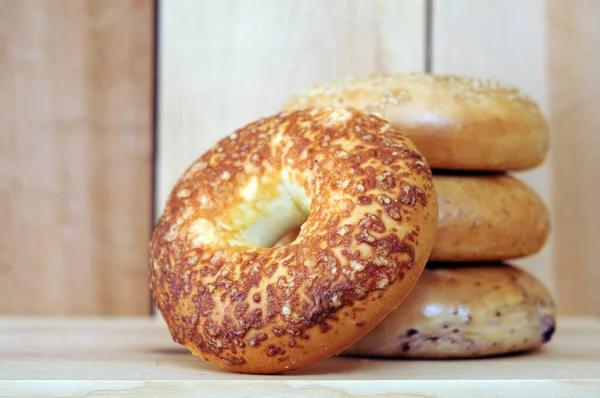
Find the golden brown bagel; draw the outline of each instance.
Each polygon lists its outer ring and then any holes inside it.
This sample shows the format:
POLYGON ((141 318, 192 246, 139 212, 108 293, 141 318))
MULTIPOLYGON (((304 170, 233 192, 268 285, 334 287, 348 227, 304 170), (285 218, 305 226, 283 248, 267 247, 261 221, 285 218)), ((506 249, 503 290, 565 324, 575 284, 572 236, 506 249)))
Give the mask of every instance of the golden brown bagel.
POLYGON ((554 332, 556 323, 556 310, 552 297, 544 285, 528 273, 508 265, 491 265, 472 267, 435 268, 436 264, 429 264, 419 281, 403 304, 367 335, 343 353, 347 355, 378 357, 425 358, 433 359, 474 358, 520 352, 537 348, 550 340, 554 332))
POLYGON ((500 174, 491 175, 481 174, 446 175, 434 174, 434 184, 438 195, 439 209, 438 227, 434 247, 428 261, 462 262, 469 261, 488 261, 519 258, 534 254, 542 248, 548 239, 550 228, 549 213, 545 205, 533 189, 518 179, 508 175, 500 174))
MULTIPOLYGON (((439 210, 438 223, 434 246, 428 261, 449 262, 478 262, 520 258, 534 254, 542 249, 548 238, 550 230, 550 221, 548 209, 536 193, 526 184, 514 177, 503 174, 464 174, 459 175, 443 174, 434 174, 434 184, 437 193, 439 210)), ((296 229, 283 237, 283 241, 292 242, 300 230, 296 229)))
POLYGON ((294 94, 283 108, 288 111, 318 106, 338 106, 351 107, 380 115, 387 119, 417 146, 433 169, 495 171, 530 169, 542 163, 549 149, 549 132, 547 123, 535 102, 517 89, 493 80, 487 80, 450 75, 436 75, 421 73, 385 75, 346 78, 316 85, 307 90, 294 94))
POLYGON ((175 341, 187 347, 193 354, 230 371, 252 373, 275 373, 299 368, 339 353, 368 332, 404 300, 420 276, 432 247, 437 221, 438 207, 430 169, 412 143, 384 120, 355 111, 340 109, 320 109, 277 115, 249 124, 221 141, 190 166, 174 188, 153 232, 150 271, 153 295, 175 341), (300 223, 302 230, 294 242, 284 247, 269 247, 287 230, 300 223))

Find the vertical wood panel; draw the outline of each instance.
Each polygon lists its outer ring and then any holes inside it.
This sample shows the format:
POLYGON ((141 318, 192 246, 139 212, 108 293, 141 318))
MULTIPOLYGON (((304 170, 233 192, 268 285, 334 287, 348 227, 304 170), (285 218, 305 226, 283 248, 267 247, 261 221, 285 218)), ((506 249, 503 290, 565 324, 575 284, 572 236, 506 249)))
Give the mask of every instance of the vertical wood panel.
POLYGON ((279 0, 245 1, 241 0, 209 1, 178 0, 161 2, 160 17, 158 172, 157 212, 161 212, 171 188, 185 168, 220 138, 255 119, 278 112, 290 93, 317 82, 350 75, 393 72, 422 71, 424 66, 424 37, 425 29, 424 0, 379 0, 353 0, 336 2, 279 0))
POLYGON ((152 182, 152 147, 153 3, 149 0, 18 0, 0 0, 0 169, 0 313, 43 314, 148 314, 150 309, 146 272, 147 243, 151 226, 152 182))
POLYGON ((551 0, 547 7, 547 47, 549 106, 554 133, 553 138, 555 149, 553 167, 555 205, 554 210, 556 245, 557 292, 564 311, 575 314, 600 314, 600 252, 598 243, 600 234, 600 78, 600 2, 593 0, 551 0))
MULTIPOLYGON (((499 79, 515 85, 531 96, 539 103, 543 113, 548 117, 548 109, 544 12, 545 8, 544 0, 533 0, 525 2, 518 0, 488 0, 484 1, 470 0, 434 0, 433 23, 432 70, 436 73, 451 73, 499 79)), ((533 256, 512 262, 523 267, 538 277, 554 292, 556 290, 552 257, 554 233, 541 252, 533 256)), ((531 185, 538 193, 551 210, 553 206, 550 167, 553 145, 549 157, 543 165, 531 170, 512 174, 531 185)))
POLYGON ((600 233, 600 213, 597 208, 600 198, 600 185, 594 176, 600 165, 595 152, 599 149, 597 131, 600 120, 600 101, 593 98, 600 90, 600 85, 594 78, 600 69, 598 52, 600 32, 595 24, 600 18, 600 5, 595 1, 515 0, 434 0, 432 70, 438 73, 455 73, 502 79, 517 85, 539 102, 551 125, 551 150, 547 161, 540 168, 515 174, 533 186, 551 209, 553 230, 549 243, 540 254, 515 262, 532 272, 551 288, 557 299, 560 313, 600 313, 600 292, 594 285, 600 281, 599 257, 593 241, 600 233))

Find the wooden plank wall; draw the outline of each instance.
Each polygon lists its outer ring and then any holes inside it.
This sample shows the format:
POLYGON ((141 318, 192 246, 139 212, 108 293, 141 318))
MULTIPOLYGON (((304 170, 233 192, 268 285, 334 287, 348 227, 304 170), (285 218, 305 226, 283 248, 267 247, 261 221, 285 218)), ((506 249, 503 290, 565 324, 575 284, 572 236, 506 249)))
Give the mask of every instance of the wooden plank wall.
MULTIPOLYGON (((545 115, 549 118, 549 100, 547 89, 545 0, 533 0, 525 2, 517 0, 488 0, 484 1, 462 0, 434 0, 432 20, 432 51, 431 55, 432 73, 453 73, 504 80, 518 86, 537 101, 545 115)), ((552 234, 549 242, 541 253, 512 263, 523 267, 538 277, 555 293, 557 287, 554 266, 552 261, 553 241, 557 235, 552 234)), ((551 145, 551 152, 546 162, 536 169, 513 174, 529 184, 539 193, 551 210, 553 206, 551 168, 551 159, 555 145, 551 145)))
POLYGON ((594 287, 600 280, 600 254, 594 250, 594 238, 600 234, 600 214, 595 204, 600 203, 600 184, 594 174, 600 165, 595 154, 600 142, 596 131, 600 122, 600 102, 595 95, 600 88, 594 77, 600 69, 598 51, 600 31, 594 21, 600 20, 600 3, 589 0, 485 0, 433 0, 428 3, 431 11, 428 26, 426 22, 426 1, 388 1, 302 2, 266 0, 261 2, 227 1, 219 2, 182 0, 177 2, 163 2, 160 9, 160 83, 157 173, 158 177, 156 210, 160 212, 171 187, 185 167, 218 139, 253 119, 275 112, 289 93, 308 84, 353 74, 394 73, 424 70, 427 55, 433 72, 464 74, 505 80, 519 86, 538 101, 552 125, 552 149, 548 159, 540 168, 515 174, 534 187, 548 205, 552 213, 553 233, 546 247, 537 255, 514 262, 538 276, 556 295, 561 313, 600 314, 600 291, 594 287), (426 38, 428 30, 431 40, 429 49, 426 38))
POLYGON ((147 284, 147 244, 151 226, 152 192, 152 150, 153 24, 154 7, 152 0, 0 0, 0 220, 0 314, 149 314, 151 307, 147 284))
POLYGON ((600 2, 593 0, 552 0, 546 10, 547 38, 546 70, 547 78, 548 107, 553 128, 554 154, 552 165, 553 187, 552 191, 555 229, 554 264, 558 298, 565 312, 579 314, 600 314, 600 252, 599 248, 600 226, 600 155, 600 24, 600 2))
POLYGON ((532 0, 525 2, 517 0, 434 0, 432 34, 432 70, 439 73, 459 73, 503 79, 520 86, 537 100, 548 119, 552 130, 550 155, 546 163, 537 169, 516 174, 537 190, 551 209, 553 229, 549 243, 541 253, 533 257, 515 262, 535 274, 551 288, 559 304, 560 313, 600 315, 600 290, 596 287, 600 280, 600 256, 595 243, 600 235, 600 179, 597 175, 600 165, 600 157, 596 154, 600 148, 600 83, 596 77, 600 70, 600 29, 597 23, 600 19, 600 2, 589 0, 532 0))
POLYGON ((250 1, 239 0, 211 1, 180 0, 175 2, 162 1, 159 8, 160 28, 157 163, 157 213, 161 212, 170 189, 185 168, 220 138, 256 119, 278 112, 289 93, 317 81, 349 75, 382 72, 424 70, 425 0, 348 1, 326 2, 319 0, 272 0, 250 1))
MULTIPOLYGON (((253 120, 276 112, 290 93, 315 82, 351 75, 424 71, 427 57, 434 72, 450 72, 504 79, 518 85, 539 101, 553 128, 550 159, 538 169, 517 174, 536 188, 552 210, 553 232, 551 241, 540 255, 517 262, 538 276, 555 292, 562 313, 600 314, 600 258, 594 243, 600 232, 600 182, 595 173, 600 167, 598 158, 600 117, 600 83, 594 78, 600 68, 600 3, 590 0, 403 0, 351 0, 340 2, 277 0, 246 1, 164 0, 159 2, 159 82, 156 169, 155 212, 160 212, 171 187, 185 167, 221 137, 253 120), (430 4, 431 17, 427 25, 426 4, 430 4)), ((146 246, 152 222, 152 160, 153 2, 149 0, 0 0, 0 219, 0 313, 53 314, 146 314, 150 309, 146 278, 146 246)))

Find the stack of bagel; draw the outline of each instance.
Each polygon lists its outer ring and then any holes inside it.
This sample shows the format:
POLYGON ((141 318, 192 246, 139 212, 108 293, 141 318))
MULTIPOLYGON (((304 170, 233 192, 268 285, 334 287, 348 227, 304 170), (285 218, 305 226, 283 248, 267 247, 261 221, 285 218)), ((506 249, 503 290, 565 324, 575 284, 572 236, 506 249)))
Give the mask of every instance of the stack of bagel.
MULTIPOLYGON (((323 107, 352 108, 384 118, 413 142, 431 167, 439 205, 438 225, 434 244, 425 270, 411 293, 401 305, 364 337, 347 349, 342 354, 371 357, 438 358, 475 358, 534 350, 550 340, 555 330, 556 316, 555 303, 547 288, 532 275, 509 262, 538 253, 547 242, 550 226, 548 209, 536 192, 513 173, 538 167, 545 159, 549 148, 548 126, 537 104, 518 89, 495 81, 457 76, 414 73, 399 75, 355 77, 320 84, 294 94, 284 106, 286 112, 323 107)), ((295 239, 296 230, 283 238, 277 245, 287 244, 295 239)))
POLYGON ((174 341, 188 348, 193 355, 232 372, 270 374, 299 369, 335 355, 428 358, 473 358, 531 350, 550 340, 555 326, 555 305, 547 289, 533 276, 507 262, 541 251, 549 233, 548 209, 533 190, 510 173, 539 166, 548 151, 548 128, 536 104, 517 90, 493 82, 459 77, 414 74, 355 78, 317 86, 293 96, 280 113, 251 122, 226 136, 191 164, 175 184, 154 229, 150 245, 150 288, 174 341))

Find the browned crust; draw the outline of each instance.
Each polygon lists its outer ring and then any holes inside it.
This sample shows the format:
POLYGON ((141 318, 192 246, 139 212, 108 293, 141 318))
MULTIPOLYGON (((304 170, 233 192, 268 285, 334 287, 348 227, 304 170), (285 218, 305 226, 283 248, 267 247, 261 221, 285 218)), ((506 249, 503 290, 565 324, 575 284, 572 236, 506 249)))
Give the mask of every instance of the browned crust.
POLYGON ((548 208, 533 189, 518 179, 509 175, 499 174, 494 175, 467 174, 463 175, 434 175, 434 184, 438 195, 439 209, 438 227, 434 247, 428 261, 452 262, 505 260, 519 258, 535 254, 541 250, 547 241, 550 231, 550 220, 548 208))
MULTIPOLYGON (((370 330, 403 301, 420 276, 433 244, 438 211, 431 170, 413 144, 382 119, 351 110, 317 109, 272 116, 250 124, 221 141, 190 166, 173 190, 155 228, 150 246, 151 262, 150 272, 153 295, 175 341, 189 348, 192 353, 230 371, 254 373, 275 373, 299 368, 339 353, 370 330), (289 169, 293 179, 304 188, 312 202, 311 211, 296 240, 286 247, 264 248, 230 245, 227 231, 213 226, 212 236, 199 236, 195 230, 198 220, 211 224, 216 218, 232 226, 232 211, 243 202, 240 190, 254 176, 267 176, 275 183, 284 165, 289 169)), ((267 196, 275 192, 269 184, 261 188, 267 196)))
POLYGON ((291 97, 283 108, 288 111, 317 106, 344 106, 357 108, 386 118, 417 146, 434 169, 496 171, 511 170, 524 170, 537 166, 543 162, 549 149, 549 132, 547 123, 536 103, 517 89, 497 81, 472 78, 453 75, 436 75, 421 73, 352 77, 316 85, 291 97))
MULTIPOLYGON (((532 255, 540 251, 547 242, 550 232, 550 219, 549 212, 545 204, 533 189, 515 177, 503 174, 476 174, 446 175, 434 174, 434 184, 438 196, 439 216, 434 246, 428 261, 447 262, 478 262, 514 259, 532 255)), ((281 245, 294 240, 299 231, 294 229, 276 244, 281 245)))
POLYGON ((362 339, 347 350, 343 354, 377 357, 448 359, 453 358, 475 358, 534 350, 551 340, 556 326, 556 305, 548 289, 531 274, 510 265, 489 264, 472 267, 468 265, 444 268, 442 263, 432 267, 428 265, 417 285, 402 305, 362 339))

